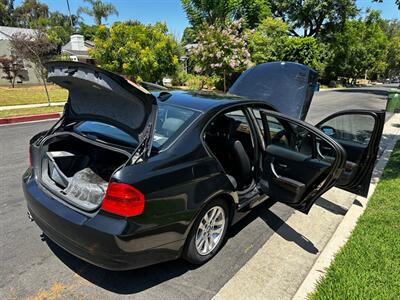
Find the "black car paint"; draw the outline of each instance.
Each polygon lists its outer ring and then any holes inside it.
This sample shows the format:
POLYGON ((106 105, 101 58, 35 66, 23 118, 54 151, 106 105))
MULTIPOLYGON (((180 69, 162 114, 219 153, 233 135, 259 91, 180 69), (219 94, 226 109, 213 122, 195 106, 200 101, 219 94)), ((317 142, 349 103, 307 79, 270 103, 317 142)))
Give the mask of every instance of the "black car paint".
MULTIPOLYGON (((220 165, 204 146, 202 136, 204 127, 220 112, 248 105, 255 104, 270 109, 264 102, 251 101, 236 97, 224 97, 212 94, 175 92, 168 101, 171 105, 188 106, 202 112, 201 116, 173 143, 156 155, 149 157, 146 163, 126 166, 114 174, 112 181, 127 183, 140 190, 146 197, 144 214, 130 218, 122 218, 100 210, 90 213, 82 211, 49 192, 39 181, 35 167, 29 169, 23 176, 24 190, 28 205, 28 209, 33 218, 46 235, 63 248, 87 261, 107 269, 120 270, 136 268, 180 257, 186 238, 197 215, 208 201, 217 197, 227 199, 232 208, 230 212, 233 224, 246 215, 247 211, 239 212, 233 209, 235 199, 233 187, 220 165)), ((39 166, 38 147, 34 142, 40 135, 31 140, 32 166, 39 166)))
POLYGON ((134 217, 124 218, 99 210, 92 212, 84 212, 54 195, 41 185, 35 169, 40 163, 38 155, 38 145, 35 145, 35 138, 31 140, 32 165, 23 176, 23 185, 29 211, 35 221, 47 236, 66 250, 83 259, 106 269, 123 270, 136 268, 174 259, 180 256, 185 246, 185 241, 198 214, 209 201, 217 197, 224 198, 229 203, 232 223, 236 222, 248 212, 236 210, 238 198, 231 183, 216 159, 207 149, 203 141, 203 130, 212 119, 221 113, 249 106, 257 106, 270 111, 274 109, 260 101, 253 101, 238 97, 219 96, 210 94, 182 92, 171 92, 168 104, 186 107, 200 111, 201 115, 170 145, 155 155, 148 158, 145 163, 126 166, 115 173, 111 180, 132 185, 145 195, 146 200, 143 214, 134 217))

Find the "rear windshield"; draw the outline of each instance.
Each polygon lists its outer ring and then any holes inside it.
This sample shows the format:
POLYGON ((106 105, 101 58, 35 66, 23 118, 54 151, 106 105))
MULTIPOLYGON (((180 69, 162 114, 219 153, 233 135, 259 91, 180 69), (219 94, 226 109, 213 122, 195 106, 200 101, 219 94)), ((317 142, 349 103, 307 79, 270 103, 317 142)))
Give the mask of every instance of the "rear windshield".
MULTIPOLYGON (((196 119, 199 114, 199 112, 189 109, 163 103, 159 104, 155 133, 153 139, 153 147, 158 150, 160 150, 168 144, 174 141, 176 137, 196 119)), ((138 141, 130 135, 115 126, 95 121, 84 121, 75 128, 75 132, 94 138, 111 142, 123 143, 124 145, 131 146, 138 146, 138 141)))

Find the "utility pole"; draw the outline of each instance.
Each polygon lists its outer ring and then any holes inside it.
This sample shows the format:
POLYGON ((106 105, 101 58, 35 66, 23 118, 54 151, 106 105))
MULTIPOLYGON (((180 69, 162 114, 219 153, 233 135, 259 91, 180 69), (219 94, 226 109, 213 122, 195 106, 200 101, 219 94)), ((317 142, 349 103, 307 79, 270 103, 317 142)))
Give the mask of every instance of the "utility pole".
POLYGON ((70 21, 71 27, 72 30, 73 28, 73 22, 70 8, 69 1, 70 0, 66 0, 69 14, 70 21))

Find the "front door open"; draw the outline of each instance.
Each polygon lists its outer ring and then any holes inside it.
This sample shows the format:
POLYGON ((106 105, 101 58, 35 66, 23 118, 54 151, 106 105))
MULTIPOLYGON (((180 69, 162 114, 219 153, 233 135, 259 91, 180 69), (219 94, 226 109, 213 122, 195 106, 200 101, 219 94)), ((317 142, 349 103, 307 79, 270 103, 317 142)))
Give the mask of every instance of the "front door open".
MULTIPOLYGON (((344 148, 346 152, 347 158, 345 169, 336 184, 337 187, 365 197, 367 196, 374 166, 379 150, 379 144, 381 139, 385 118, 385 111, 351 110, 336 113, 326 118, 318 124, 316 126, 332 138, 344 148)), ((328 159, 334 154, 334 150, 327 144, 322 143, 318 145, 318 151, 320 155, 328 159)))

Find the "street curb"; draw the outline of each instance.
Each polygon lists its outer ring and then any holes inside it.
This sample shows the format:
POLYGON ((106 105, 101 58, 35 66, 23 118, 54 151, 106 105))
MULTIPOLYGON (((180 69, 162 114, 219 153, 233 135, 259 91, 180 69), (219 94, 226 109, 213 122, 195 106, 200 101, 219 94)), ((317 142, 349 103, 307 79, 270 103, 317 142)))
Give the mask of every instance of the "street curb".
MULTIPOLYGON (((369 193, 367 198, 356 196, 353 203, 339 225, 329 241, 318 257, 313 266, 293 297, 292 300, 299 300, 308 299, 307 295, 313 292, 319 281, 322 280, 325 275, 328 268, 334 259, 339 250, 345 245, 349 238, 357 223, 359 218, 364 212, 370 199, 374 192, 377 185, 380 180, 384 169, 389 160, 391 154, 396 143, 400 138, 400 129, 397 129, 395 134, 387 143, 385 148, 374 169, 373 178, 370 187, 369 193)), ((400 120, 400 114, 395 114, 385 123, 389 126, 392 126, 394 119, 400 120)))
POLYGON ((60 113, 50 113, 46 114, 28 115, 23 116, 19 116, 3 118, 0 118, 0 125, 4 125, 17 123, 35 121, 43 120, 60 118, 62 114, 60 113))

